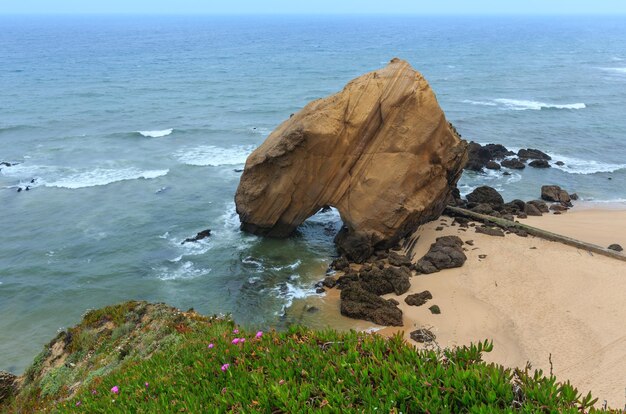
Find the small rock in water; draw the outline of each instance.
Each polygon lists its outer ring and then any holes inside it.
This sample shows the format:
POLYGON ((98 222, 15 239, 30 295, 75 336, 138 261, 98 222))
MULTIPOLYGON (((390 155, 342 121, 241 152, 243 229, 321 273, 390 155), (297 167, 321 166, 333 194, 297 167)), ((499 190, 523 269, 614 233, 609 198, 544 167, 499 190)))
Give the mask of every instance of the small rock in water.
POLYGON ((209 228, 198 233, 194 237, 185 239, 181 244, 185 244, 187 242, 195 242, 211 236, 211 231, 209 228))
POLYGON ((516 158, 512 158, 514 159, 507 159, 502 161, 501 164, 504 167, 512 169, 523 169, 525 168, 525 164, 518 159, 516 158))
POLYGON ((159 194, 164 192, 169 188, 167 187, 162 187, 156 191, 155 194, 159 194))
POLYGON ((429 330, 424 328, 421 328, 410 333, 410 337, 415 341, 421 343, 428 343, 434 341, 436 338, 435 334, 433 333, 429 330))
POLYGON ((559 166, 563 166, 564 164, 564 162, 562 161, 558 161, 554 163, 559 166))
POLYGON ((623 249, 621 245, 617 244, 610 244, 612 245, 608 246, 608 249, 613 250, 619 252, 623 251, 623 249))
POLYGON ((20 187, 18 187, 17 191, 18 193, 22 191, 22 188, 20 187))
POLYGON ((439 306, 437 305, 433 305, 428 309, 430 310, 432 314, 441 314, 441 311, 439 306))
POLYGON ((579 195, 578 197, 577 193, 573 193, 571 194, 570 195, 570 199, 573 200, 577 200, 579 199, 579 195))
POLYGON ((551 167, 547 160, 534 160, 529 163, 529 166, 536 168, 549 168, 551 167))
POLYGON ((243 172, 243 169, 234 169, 233 171, 237 173, 239 173, 243 172))
POLYGON ((316 293, 319 294, 325 293, 326 292, 324 288, 322 287, 317 287, 316 289, 316 293))
POLYGON ((551 157, 540 150, 528 148, 529 149, 520 149, 517 154, 519 158, 524 159, 547 160, 551 160, 551 157))
POLYGON ((486 163, 485 168, 492 170, 499 170, 501 169, 501 165, 494 161, 490 161, 486 163))

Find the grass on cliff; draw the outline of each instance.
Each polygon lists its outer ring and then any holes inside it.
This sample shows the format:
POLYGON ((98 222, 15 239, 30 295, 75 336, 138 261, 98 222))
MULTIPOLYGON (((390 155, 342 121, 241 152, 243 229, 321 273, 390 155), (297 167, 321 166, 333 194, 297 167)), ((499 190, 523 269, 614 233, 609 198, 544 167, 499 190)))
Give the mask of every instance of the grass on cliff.
MULTIPOLYGON (((83 346, 91 347, 88 357, 68 356, 67 360, 77 361, 75 367, 66 363, 52 372, 67 377, 54 382, 54 389, 43 397, 41 385, 50 383, 49 373, 38 377, 36 372, 26 395, 19 396, 8 406, 9 412, 23 412, 24 407, 63 413, 87 413, 246 412, 278 413, 323 412, 448 413, 471 412, 587 412, 594 402, 590 395, 583 396, 568 383, 557 383, 556 379, 528 369, 512 370, 481 361, 482 353, 491 351, 491 343, 485 342, 453 350, 419 351, 405 343, 400 335, 388 339, 375 335, 354 332, 314 331, 295 326, 286 332, 250 332, 238 329, 231 320, 198 317, 183 319, 180 315, 167 319, 165 341, 148 355, 122 349, 119 344, 130 343, 123 335, 131 335, 131 331, 113 334, 118 328, 132 329, 128 321, 132 317, 121 315, 104 335, 108 338, 88 338, 75 346, 67 344, 72 353, 85 353, 83 346), (94 359, 110 362, 90 365, 90 371, 80 362, 94 359), (108 369, 111 359, 108 354, 115 355, 115 365, 108 369)), ((87 314, 87 320, 75 329, 73 337, 79 335, 78 328, 95 329, 102 321, 87 314)), ((154 325, 148 330, 144 317, 136 319, 135 331, 143 335, 153 335, 154 325)))

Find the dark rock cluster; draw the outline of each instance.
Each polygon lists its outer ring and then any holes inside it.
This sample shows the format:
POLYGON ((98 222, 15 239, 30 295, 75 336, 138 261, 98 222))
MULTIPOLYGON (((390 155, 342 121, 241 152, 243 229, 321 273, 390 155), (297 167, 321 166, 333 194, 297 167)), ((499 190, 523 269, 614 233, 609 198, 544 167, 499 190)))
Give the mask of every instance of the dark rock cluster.
MULTIPOLYGON (((516 153, 499 144, 489 144, 482 146, 481 144, 471 141, 468 147, 468 161, 464 169, 480 172, 484 171, 484 169, 499 170, 503 167, 510 169, 524 169, 528 165, 535 168, 547 168, 551 167, 550 163, 551 157, 540 150, 531 148, 521 149, 516 153)), ((565 165, 561 160, 554 163, 560 166, 565 165)))
MULTIPOLYGON (((540 216, 545 213, 552 211, 556 214, 565 211, 572 206, 571 200, 575 200, 579 197, 575 194, 569 195, 568 192, 555 185, 547 185, 542 187, 541 192, 541 199, 533 200, 527 202, 517 199, 505 203, 500 194, 494 188, 487 186, 482 186, 477 188, 467 195, 465 200, 458 197, 451 203, 457 206, 465 208, 474 212, 499 218, 504 218, 513 221, 515 217, 522 219, 531 216, 540 216), (548 205, 547 201, 553 203, 548 205)), ((478 230, 480 233, 484 230, 478 230)))
POLYGON ((341 290, 341 304, 340 308, 342 315, 358 319, 368 320, 380 325, 402 326, 402 311, 396 306, 400 303, 394 300, 386 300, 379 296, 392 293, 400 296, 409 290, 412 264, 409 258, 394 251, 376 251, 374 255, 368 258, 358 271, 352 269, 348 260, 344 257, 336 258, 331 264, 330 268, 345 273, 337 278, 329 276, 322 281, 320 285, 331 288, 335 287, 341 290))

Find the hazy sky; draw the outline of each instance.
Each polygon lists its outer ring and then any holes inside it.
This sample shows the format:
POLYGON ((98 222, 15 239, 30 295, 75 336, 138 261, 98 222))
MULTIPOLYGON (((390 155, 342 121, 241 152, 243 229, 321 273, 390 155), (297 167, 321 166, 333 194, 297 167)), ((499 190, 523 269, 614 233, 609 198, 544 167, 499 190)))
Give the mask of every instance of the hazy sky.
POLYGON ((222 14, 245 13, 302 13, 306 14, 349 13, 466 14, 626 14, 626 0, 428 0, 424 1, 398 0, 261 0, 0 0, 0 13, 199 13, 222 14))

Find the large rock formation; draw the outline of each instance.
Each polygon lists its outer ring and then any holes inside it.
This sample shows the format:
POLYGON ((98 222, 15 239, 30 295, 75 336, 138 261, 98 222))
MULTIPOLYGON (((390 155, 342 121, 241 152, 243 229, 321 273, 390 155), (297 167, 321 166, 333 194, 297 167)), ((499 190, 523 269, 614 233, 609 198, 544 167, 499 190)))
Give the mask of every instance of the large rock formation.
POLYGON ((366 74, 348 83, 340 93, 310 103, 283 123, 248 157, 235 198, 243 229, 256 234, 274 237, 287 237, 297 226, 324 206, 331 205, 339 210, 344 226, 336 240, 340 251, 359 263, 370 256, 374 249, 388 247, 423 223, 439 216, 466 163, 466 144, 451 128, 426 80, 405 61, 394 59, 385 68, 366 74))

